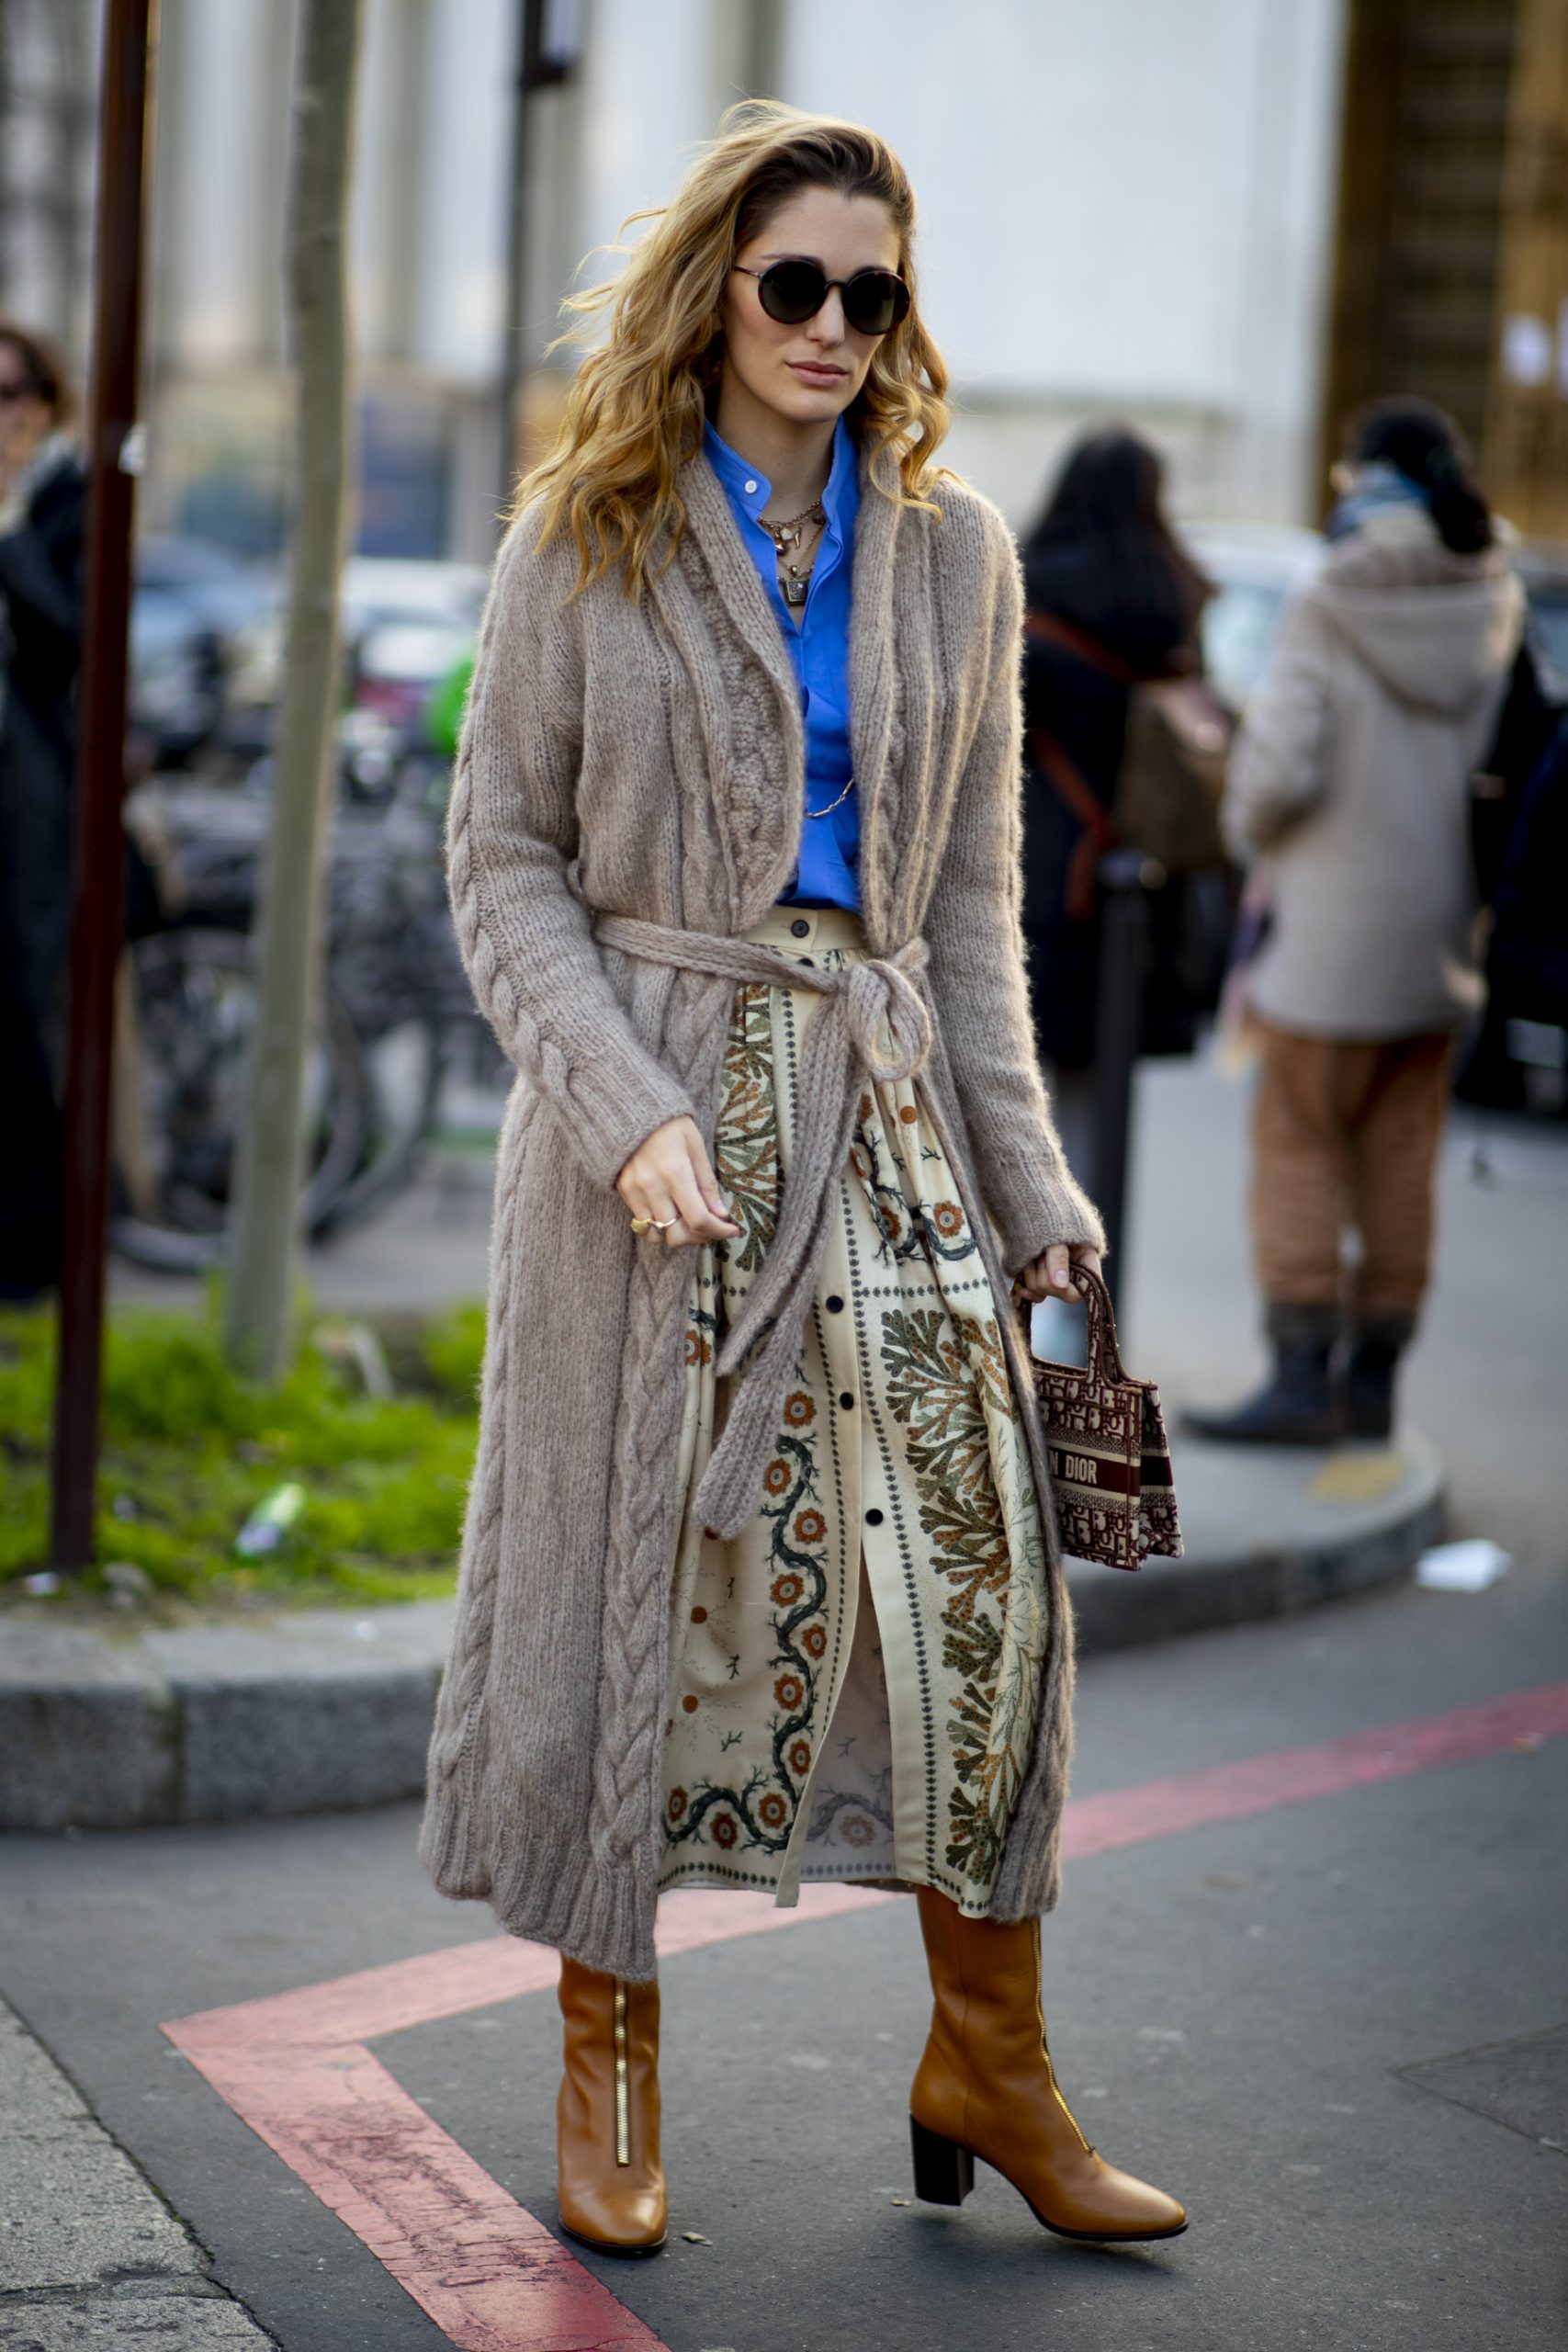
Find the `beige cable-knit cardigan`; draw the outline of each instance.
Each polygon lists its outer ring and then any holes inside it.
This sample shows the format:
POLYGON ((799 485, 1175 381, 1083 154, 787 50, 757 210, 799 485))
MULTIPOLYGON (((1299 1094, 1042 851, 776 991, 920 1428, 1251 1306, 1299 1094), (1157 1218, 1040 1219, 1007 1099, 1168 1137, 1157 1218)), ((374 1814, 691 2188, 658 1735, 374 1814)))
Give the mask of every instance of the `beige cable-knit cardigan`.
MULTIPOLYGON (((630 1153, 664 1120, 690 1114, 711 1142, 734 979, 661 967, 599 945, 592 925, 605 913, 734 938, 757 923, 789 883, 805 807, 803 726, 787 648, 716 476, 700 454, 680 476, 688 523, 673 560, 636 604, 611 575, 569 602, 577 563, 570 540, 537 550, 535 515, 513 526, 496 565, 451 803, 448 874, 457 932, 479 1001, 519 1071, 500 1138, 479 1446, 467 1520, 457 1620, 433 1740, 422 1855, 444 1894, 489 1899, 506 1928, 631 1979, 652 1974, 677 1460, 689 1255, 635 1239, 614 1181, 630 1153)), ((871 953, 887 957, 924 935, 936 1041, 924 1074, 1004 1313, 1007 1278, 1054 1241, 1101 1241, 1100 1221, 1066 1169, 1035 1064, 1018 922, 1021 595, 1015 548, 997 511, 959 481, 941 481, 938 516, 896 504, 867 481, 857 526, 850 662, 852 746, 861 808, 863 916, 871 953)), ((1051 1634, 1036 1746, 994 1892, 997 1917, 1027 1917, 1054 1905, 1070 1737, 1072 1624, 1053 1538, 1051 1634)), ((1021 1357, 1014 1362, 1043 1499, 1049 1482, 1021 1357)))

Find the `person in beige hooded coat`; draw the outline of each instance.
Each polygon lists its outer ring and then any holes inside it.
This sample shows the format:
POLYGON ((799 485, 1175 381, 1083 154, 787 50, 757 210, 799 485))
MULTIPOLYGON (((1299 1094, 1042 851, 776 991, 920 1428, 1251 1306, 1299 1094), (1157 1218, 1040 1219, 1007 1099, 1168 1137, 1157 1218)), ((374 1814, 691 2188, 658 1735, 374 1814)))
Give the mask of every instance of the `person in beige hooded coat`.
POLYGON ((1262 1059, 1254 1113, 1251 1226, 1275 1371, 1263 1390, 1234 1412, 1190 1417, 1201 1434, 1232 1442, 1315 1443, 1391 1431, 1395 1364, 1413 1334, 1430 1273, 1436 1159, 1444 1122, 1452 1037, 1480 1004, 1475 888, 1469 837, 1469 779, 1485 754, 1520 633, 1522 594, 1465 466, 1456 426, 1426 402, 1380 402, 1354 419, 1325 561, 1292 599, 1233 752, 1224 815, 1232 847, 1262 870, 1269 910, 1268 930, 1247 981, 1262 1059))

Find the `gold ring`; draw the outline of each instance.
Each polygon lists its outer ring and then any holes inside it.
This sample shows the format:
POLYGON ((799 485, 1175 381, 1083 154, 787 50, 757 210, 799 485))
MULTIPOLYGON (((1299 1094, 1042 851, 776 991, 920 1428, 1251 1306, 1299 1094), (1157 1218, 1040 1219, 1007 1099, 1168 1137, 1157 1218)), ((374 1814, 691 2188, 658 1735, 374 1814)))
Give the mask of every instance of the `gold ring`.
POLYGON ((634 1235, 640 1238, 651 1230, 661 1232, 669 1229, 681 1220, 677 1216, 663 1221, 638 1216, 631 1220, 631 1229, 634 1235))

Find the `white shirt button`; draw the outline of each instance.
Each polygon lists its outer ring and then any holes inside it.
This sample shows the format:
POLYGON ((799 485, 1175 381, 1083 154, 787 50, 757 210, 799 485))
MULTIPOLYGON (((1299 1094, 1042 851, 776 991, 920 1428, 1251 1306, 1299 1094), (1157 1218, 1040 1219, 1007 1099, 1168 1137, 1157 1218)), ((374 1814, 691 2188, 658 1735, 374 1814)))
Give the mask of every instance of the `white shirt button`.
POLYGON ((758 482, 754 480, 747 480, 744 484, 744 490, 747 494, 754 493, 758 488, 758 482))

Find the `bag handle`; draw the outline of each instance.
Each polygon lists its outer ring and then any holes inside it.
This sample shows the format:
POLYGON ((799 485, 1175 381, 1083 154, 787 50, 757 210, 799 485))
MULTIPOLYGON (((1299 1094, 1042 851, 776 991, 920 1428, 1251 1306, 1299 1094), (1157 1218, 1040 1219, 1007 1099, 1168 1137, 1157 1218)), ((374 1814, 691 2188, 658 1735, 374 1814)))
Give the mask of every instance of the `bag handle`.
POLYGON ((1028 743, 1032 761, 1082 829, 1068 860, 1063 910, 1070 921, 1082 921, 1092 915, 1097 902, 1099 860, 1117 845, 1119 838, 1111 815, 1057 739, 1042 727, 1029 731, 1028 743))
POLYGON ((1197 668, 1194 650, 1190 646, 1178 646, 1151 668, 1139 668, 1119 657, 1089 633, 1055 614, 1032 608, 1025 612, 1024 629, 1025 637, 1063 649, 1115 683, 1130 688, 1190 677, 1197 668))
MULTIPOLYGON (((1069 1271, 1086 1305, 1088 1323, 1085 1376, 1102 1384, 1126 1384, 1129 1380, 1121 1358, 1113 1308, 1109 1290, 1101 1275, 1077 1261, 1071 1261, 1069 1271)), ((1036 1302, 1018 1293, 1017 1303, 1026 1347, 1030 1344, 1032 1309, 1036 1302)))

